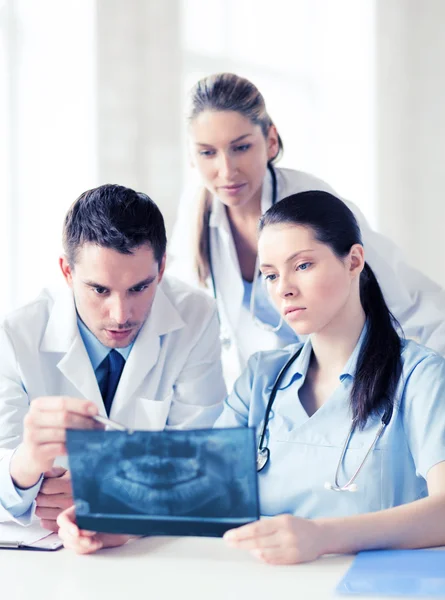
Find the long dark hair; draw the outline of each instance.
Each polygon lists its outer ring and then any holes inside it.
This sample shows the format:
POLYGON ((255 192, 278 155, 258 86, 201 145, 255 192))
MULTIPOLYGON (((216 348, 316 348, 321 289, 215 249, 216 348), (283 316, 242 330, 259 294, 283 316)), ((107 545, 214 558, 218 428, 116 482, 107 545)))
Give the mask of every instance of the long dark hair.
MULTIPOLYGON (((231 73, 218 73, 199 80, 191 90, 189 96, 188 120, 191 121, 204 111, 234 111, 249 119, 253 124, 261 127, 262 133, 266 138, 273 122, 267 112, 264 99, 255 85, 248 80, 231 73)), ((211 207, 211 195, 205 187, 199 193, 198 204, 197 223, 195 239, 195 267, 200 283, 204 286, 209 275, 209 248, 208 229, 211 207)), ((283 151, 282 138, 278 135, 279 150, 277 154, 270 162, 276 161, 281 155, 283 151)))
MULTIPOLYGON (((360 277, 360 300, 367 318, 367 329, 358 359, 351 397, 351 409, 354 422, 359 428, 363 428, 371 415, 379 415, 389 422, 392 412, 394 397, 401 371, 401 340, 395 328, 401 329, 399 324, 388 308, 377 280, 370 266, 366 262, 360 277)), ((273 206, 260 219, 259 232, 269 226, 279 224, 301 225, 310 228, 313 232, 316 240, 329 246, 339 259, 346 257, 354 244, 362 244, 361 232, 355 217, 349 208, 339 199, 328 193, 320 191, 310 191, 295 194, 284 199, 273 206)))

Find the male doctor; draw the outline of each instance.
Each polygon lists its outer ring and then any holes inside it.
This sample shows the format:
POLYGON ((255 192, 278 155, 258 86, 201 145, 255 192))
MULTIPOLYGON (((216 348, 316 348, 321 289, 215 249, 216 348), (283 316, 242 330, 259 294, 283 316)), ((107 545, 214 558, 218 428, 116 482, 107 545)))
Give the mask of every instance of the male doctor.
POLYGON ((80 195, 65 217, 63 236, 64 253, 59 262, 68 287, 56 294, 45 291, 33 302, 9 315, 0 326, 0 520, 13 519, 27 525, 35 511, 44 527, 57 531, 56 516, 73 503, 69 473, 63 466, 54 466, 55 459, 66 454, 65 428, 93 428, 98 426, 91 416, 107 415, 131 428, 147 429, 211 427, 221 411, 225 390, 220 361, 219 327, 213 300, 178 281, 164 277, 166 236, 163 218, 157 206, 145 195, 118 185, 104 185, 80 195))

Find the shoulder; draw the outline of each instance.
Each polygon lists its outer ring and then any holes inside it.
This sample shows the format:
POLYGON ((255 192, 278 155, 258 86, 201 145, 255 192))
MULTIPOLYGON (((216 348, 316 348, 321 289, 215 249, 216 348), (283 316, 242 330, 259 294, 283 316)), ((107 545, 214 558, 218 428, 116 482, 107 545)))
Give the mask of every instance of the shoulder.
POLYGON ((163 292, 178 312, 183 320, 187 323, 198 318, 204 319, 213 315, 216 311, 215 301, 206 291, 197 289, 171 275, 165 275, 160 285, 163 292))
POLYGON ((433 371, 441 373, 444 379, 443 383, 445 384, 445 358, 434 350, 423 345, 413 340, 403 338, 402 343, 401 357, 402 361, 403 376, 406 381, 414 372, 426 371, 426 375, 430 377, 433 371))
POLYGON ((51 310, 54 304, 55 294, 48 289, 44 289, 36 299, 6 315, 1 324, 2 328, 10 335, 20 332, 27 333, 35 331, 42 327, 46 326, 51 310))
POLYGON ((328 192, 334 195, 339 196, 330 185, 321 179, 309 173, 301 171, 285 168, 275 168, 281 199, 288 195, 306 191, 315 190, 328 192))
POLYGON ((301 342, 297 342, 297 343, 289 345, 283 348, 256 352, 248 359, 248 370, 255 376, 260 375, 275 379, 276 376, 292 357, 303 348, 304 344, 301 342))

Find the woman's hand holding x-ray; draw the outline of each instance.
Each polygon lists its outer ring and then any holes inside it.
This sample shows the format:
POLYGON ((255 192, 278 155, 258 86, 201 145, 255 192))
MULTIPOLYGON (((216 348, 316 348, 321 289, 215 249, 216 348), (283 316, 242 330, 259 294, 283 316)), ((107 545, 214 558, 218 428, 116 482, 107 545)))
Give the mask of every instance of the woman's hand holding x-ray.
POLYGON ((323 538, 320 526, 314 521, 285 514, 257 521, 229 531, 223 536, 230 546, 250 551, 256 557, 269 564, 295 564, 315 560, 323 554, 323 538))

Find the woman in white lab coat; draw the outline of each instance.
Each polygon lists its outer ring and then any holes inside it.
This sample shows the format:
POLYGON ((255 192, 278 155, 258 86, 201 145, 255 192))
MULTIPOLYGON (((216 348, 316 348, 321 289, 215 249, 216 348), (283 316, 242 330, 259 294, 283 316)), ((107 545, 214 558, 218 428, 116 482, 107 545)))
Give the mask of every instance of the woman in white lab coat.
MULTIPOLYGON (((274 166, 283 149, 281 139, 267 111, 263 97, 251 82, 234 74, 222 73, 203 78, 195 85, 190 94, 189 127, 191 161, 202 180, 199 185, 186 190, 182 196, 170 247, 169 271, 185 281, 207 287, 217 300, 224 354, 225 371, 229 382, 241 372, 252 352, 282 347, 297 340, 295 334, 280 317, 267 295, 257 264, 257 225, 259 217, 274 203, 294 193, 311 190, 333 192, 326 183, 307 173, 274 166)), ((445 355, 445 293, 439 286, 405 263, 398 248, 388 239, 372 230, 357 207, 350 202, 346 202, 359 222, 369 263, 377 276, 389 308, 402 325, 405 334, 445 355)))

